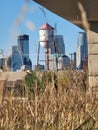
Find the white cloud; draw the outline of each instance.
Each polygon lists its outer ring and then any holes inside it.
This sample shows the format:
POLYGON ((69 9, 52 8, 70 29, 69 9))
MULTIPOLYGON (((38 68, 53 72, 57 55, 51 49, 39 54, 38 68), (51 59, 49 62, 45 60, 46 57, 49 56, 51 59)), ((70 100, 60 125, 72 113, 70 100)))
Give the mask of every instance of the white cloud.
POLYGON ((35 26, 32 22, 28 20, 27 22, 26 20, 26 27, 31 31, 35 31, 35 26))

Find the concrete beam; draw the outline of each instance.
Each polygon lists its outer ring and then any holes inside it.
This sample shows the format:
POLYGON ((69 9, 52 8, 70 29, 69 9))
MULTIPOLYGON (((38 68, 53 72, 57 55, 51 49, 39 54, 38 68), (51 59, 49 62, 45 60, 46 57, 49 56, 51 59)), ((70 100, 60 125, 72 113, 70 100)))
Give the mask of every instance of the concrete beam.
MULTIPOLYGON (((88 77, 89 75, 88 79, 89 77, 89 91, 88 92, 91 96, 96 97, 98 98, 98 33, 94 32, 90 30, 87 32, 88 36, 88 66, 89 72, 88 77)), ((98 24, 97 25, 98 27, 98 24)))
MULTIPOLYGON (((36 2, 42 5, 51 11, 67 20, 83 28, 81 20, 81 13, 78 5, 79 3, 80 2, 83 6, 84 10, 86 11, 87 19, 89 23, 98 21, 98 15, 97 11, 98 5, 98 0, 93 0, 95 1, 91 0, 57 0, 59 1, 55 0, 33 0, 36 2)), ((93 24, 90 25, 93 26, 93 24)), ((94 24, 95 26, 95 23, 94 24)))

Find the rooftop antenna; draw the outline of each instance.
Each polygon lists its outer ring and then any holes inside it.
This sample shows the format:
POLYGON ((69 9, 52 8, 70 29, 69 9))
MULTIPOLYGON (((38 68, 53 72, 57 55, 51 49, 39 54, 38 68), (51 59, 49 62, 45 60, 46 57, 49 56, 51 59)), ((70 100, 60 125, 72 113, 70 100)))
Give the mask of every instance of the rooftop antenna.
POLYGON ((42 11, 42 12, 44 16, 45 20, 46 24, 47 23, 46 12, 45 13, 45 8, 41 6, 41 7, 38 8, 42 11))

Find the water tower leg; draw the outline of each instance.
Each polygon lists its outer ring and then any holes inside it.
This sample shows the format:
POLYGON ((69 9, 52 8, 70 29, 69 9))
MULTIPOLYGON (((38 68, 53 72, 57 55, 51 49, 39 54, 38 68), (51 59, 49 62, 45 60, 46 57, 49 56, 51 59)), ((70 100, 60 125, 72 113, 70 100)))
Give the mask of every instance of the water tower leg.
POLYGON ((45 53, 45 54, 46 60, 45 58, 46 66, 46 70, 49 70, 49 46, 47 41, 47 47, 45 53))
POLYGON ((38 45, 38 49, 37 60, 37 71, 39 68, 39 59, 40 47, 40 42, 38 45))
POLYGON ((88 63, 89 75, 88 79, 89 77, 89 89, 88 93, 92 96, 98 98, 98 33, 91 31, 89 31, 87 32, 88 36, 88 63))

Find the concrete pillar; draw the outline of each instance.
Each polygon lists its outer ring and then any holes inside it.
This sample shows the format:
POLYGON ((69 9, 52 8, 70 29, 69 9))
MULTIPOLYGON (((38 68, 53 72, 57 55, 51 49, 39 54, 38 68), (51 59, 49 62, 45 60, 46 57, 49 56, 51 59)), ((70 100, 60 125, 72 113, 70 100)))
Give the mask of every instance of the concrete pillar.
POLYGON ((96 97, 98 98, 98 33, 88 30, 90 31, 87 32, 88 36, 88 63, 89 75, 88 79, 89 77, 89 91, 88 91, 91 96, 96 97))

